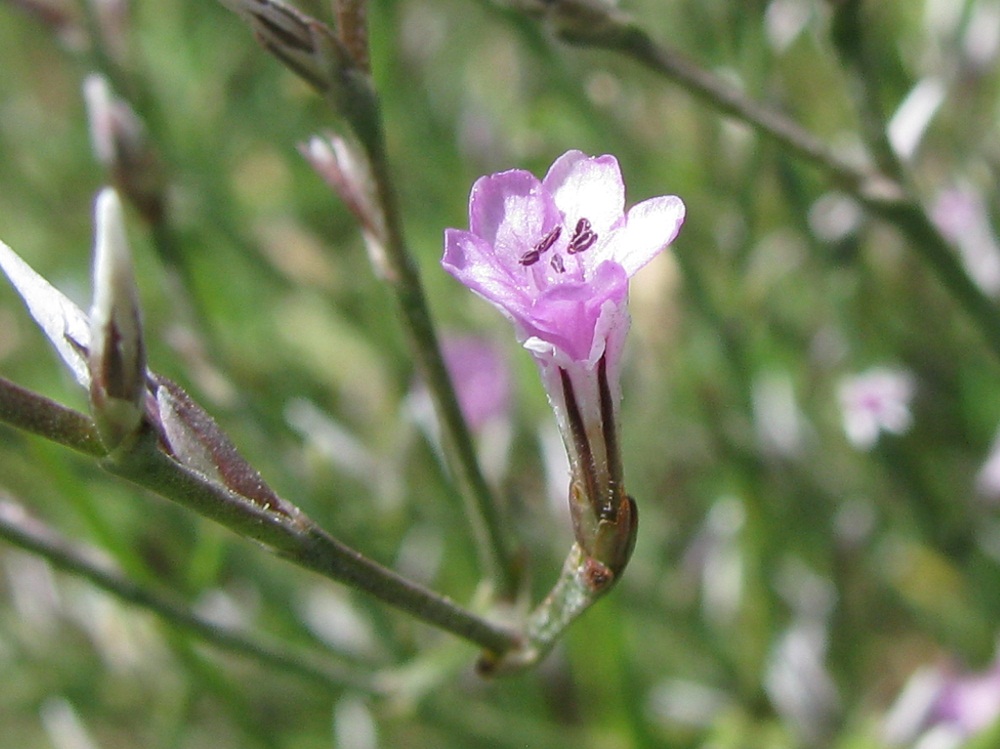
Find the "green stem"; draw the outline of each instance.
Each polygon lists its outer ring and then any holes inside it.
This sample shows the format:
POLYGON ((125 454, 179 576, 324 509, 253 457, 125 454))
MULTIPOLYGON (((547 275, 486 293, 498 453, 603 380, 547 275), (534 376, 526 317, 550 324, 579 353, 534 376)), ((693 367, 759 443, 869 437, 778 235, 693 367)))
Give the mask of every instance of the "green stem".
POLYGON ((519 637, 511 631, 490 623, 452 601, 406 579, 337 541, 300 512, 275 512, 244 497, 184 466, 162 452, 152 431, 142 432, 134 445, 126 446, 101 462, 109 472, 123 477, 216 521, 239 534, 266 543, 277 554, 302 567, 366 592, 431 624, 494 652, 503 653, 519 644, 519 637))
POLYGON ((316 662, 316 655, 301 653, 219 626, 197 615, 184 606, 159 593, 138 585, 117 571, 97 561, 102 555, 96 550, 70 542, 48 526, 28 516, 22 507, 12 501, 0 498, 0 537, 12 544, 42 557, 59 569, 81 577, 115 597, 153 613, 177 628, 193 634, 223 650, 253 659, 263 664, 310 680, 331 691, 348 687, 368 692, 377 691, 371 680, 341 667, 320 666, 316 662))
MULTIPOLYGON (((445 365, 417 267, 406 244, 401 215, 392 182, 385 146, 383 127, 377 101, 373 100, 370 105, 358 105, 350 111, 360 116, 350 120, 367 154, 374 186, 374 198, 384 217, 385 276, 395 296, 418 362, 442 425, 442 437, 450 468, 465 502, 465 510, 474 532, 482 564, 496 576, 501 597, 513 600, 520 589, 519 565, 504 532, 499 502, 482 474, 471 433, 459 406, 454 387, 445 365)), ((357 95, 375 97, 371 90, 357 95)))
POLYGON ((874 214, 894 225, 908 239, 913 250, 932 270, 940 282, 972 320, 994 354, 1000 359, 1000 312, 994 302, 982 292, 965 271, 959 258, 947 241, 929 219, 925 210, 914 201, 892 197, 861 195, 862 203, 874 214))
POLYGON ((0 421, 92 456, 103 457, 106 451, 99 438, 94 424, 89 417, 38 394, 23 388, 4 378, 0 378, 0 421))
POLYGON ((867 43, 869 25, 863 16, 862 0, 845 0, 835 4, 831 35, 842 64, 850 76, 849 93, 854 97, 860 118, 862 135, 881 170, 897 179, 902 179, 903 168, 888 139, 887 123, 878 88, 880 77, 872 60, 870 47, 867 43))
POLYGON ((590 41, 587 45, 610 49, 629 56, 659 74, 669 79, 691 94, 724 113, 749 125, 830 174, 842 186, 846 188, 866 182, 873 176, 838 158, 827 145, 782 113, 759 103, 748 97, 737 88, 715 74, 701 67, 678 52, 655 42, 637 26, 629 24, 616 29, 616 33, 595 41, 590 41))
POLYGON ((574 543, 565 561, 558 580, 546 597, 528 617, 523 630, 523 639, 519 647, 500 654, 487 652, 482 655, 477 665, 479 672, 488 676, 513 674, 534 666, 544 658, 568 627, 580 616, 611 589, 612 585, 594 585, 591 561, 579 544, 574 543))

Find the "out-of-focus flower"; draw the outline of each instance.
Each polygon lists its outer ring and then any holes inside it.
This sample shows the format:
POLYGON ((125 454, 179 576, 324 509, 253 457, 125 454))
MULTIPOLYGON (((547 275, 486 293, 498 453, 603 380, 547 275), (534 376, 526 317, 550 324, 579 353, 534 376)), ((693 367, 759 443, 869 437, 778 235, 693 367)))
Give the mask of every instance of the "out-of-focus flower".
POLYGON ((883 734, 887 742, 894 745, 909 745, 917 749, 956 749, 978 733, 996 724, 1000 717, 1000 658, 982 672, 970 672, 950 666, 923 667, 914 673, 886 717, 883 734))
POLYGON ((757 377, 753 383, 752 396, 755 431, 763 449, 773 454, 790 457, 797 456, 802 450, 806 426, 804 418, 796 400, 792 379, 788 373, 773 372, 757 377))
POLYGON ((307 142, 299 145, 299 151, 314 170, 336 193, 359 222, 373 268, 381 278, 391 278, 391 271, 385 257, 385 248, 387 240, 384 216, 373 196, 373 181, 368 165, 357 149, 345 138, 330 133, 323 136, 314 136, 307 142))
POLYGON ((92 146, 96 156, 121 194, 139 210, 145 220, 154 224, 162 220, 166 182, 162 163, 150 140, 145 126, 133 109, 123 100, 115 97, 107 81, 103 76, 92 74, 85 79, 83 89, 89 120, 92 146))
POLYGON ((934 203, 931 213, 932 218, 943 235, 957 247, 966 269, 973 281, 986 293, 995 297, 1000 294, 1000 243, 991 225, 987 208, 981 194, 969 184, 963 184, 941 192, 934 203))
POLYGON ((887 135, 892 148, 901 159, 910 160, 915 154, 930 124, 944 102, 947 92, 946 84, 937 77, 925 77, 919 81, 901 103, 888 123, 887 135))
POLYGON ((801 0, 771 0, 767 7, 764 20, 767 37, 772 49, 780 54, 785 52, 795 41, 807 27, 815 12, 810 4, 801 0))
MULTIPOLYGON (((444 335, 441 341, 442 356, 453 383, 462 414, 478 440, 483 467, 491 479, 499 480, 506 465, 511 436, 510 416, 512 383, 510 371, 502 351, 491 342, 481 337, 461 335, 444 335)), ((410 413, 416 422, 430 437, 436 446, 440 440, 439 427, 431 398, 423 381, 417 380, 406 403, 410 413)))
POLYGON ((825 665, 828 642, 827 624, 810 616, 796 621, 780 636, 771 654, 765 678, 765 687, 778 712, 794 727, 805 744, 818 746, 829 742, 840 711, 840 699, 834 682, 825 665))
POLYGON ((1000 501, 1000 432, 998 432, 990 449, 989 455, 977 474, 976 481, 976 487, 982 497, 987 500, 993 502, 1000 501))
POLYGON ((446 366, 454 382, 460 407, 464 417, 473 431, 478 431, 495 419, 505 418, 509 415, 511 391, 510 373, 501 351, 487 340, 473 336, 445 337, 442 343, 442 352, 446 366))
POLYGON ((844 378, 839 387, 838 394, 842 411, 844 428, 848 438, 856 448, 870 450, 876 443, 880 434, 886 432, 899 435, 905 433, 912 424, 910 403, 915 393, 915 382, 912 374, 903 370, 877 367, 860 374, 844 378))
POLYGON ((634 541, 635 524, 634 503, 624 492, 617 434, 621 353, 629 324, 627 300, 629 278, 664 249, 676 236, 684 220, 684 203, 674 195, 651 198, 625 211, 625 188, 617 160, 611 155, 592 157, 571 150, 556 160, 542 180, 521 169, 480 177, 470 195, 469 230, 446 229, 443 265, 453 276, 497 307, 514 325, 517 337, 537 362, 569 454, 572 474, 570 502, 577 542, 587 557, 604 565, 612 577, 625 565, 634 541))
POLYGON ((746 515, 742 502, 737 497, 724 497, 715 501, 701 526, 690 542, 684 554, 683 565, 686 572, 696 579, 701 591, 704 616, 710 622, 721 627, 730 626, 738 613, 744 595, 746 571, 740 543, 740 535, 745 531, 746 515))

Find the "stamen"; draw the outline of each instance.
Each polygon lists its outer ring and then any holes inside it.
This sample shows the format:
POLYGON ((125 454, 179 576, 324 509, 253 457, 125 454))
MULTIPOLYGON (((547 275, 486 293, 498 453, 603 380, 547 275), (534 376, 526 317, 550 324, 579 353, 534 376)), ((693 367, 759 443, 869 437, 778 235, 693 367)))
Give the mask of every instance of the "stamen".
POLYGON ((519 259, 519 263, 524 266, 530 266, 538 262, 542 254, 549 250, 555 243, 561 234, 561 226, 558 225, 551 230, 530 250, 524 253, 519 259))
POLYGON ((553 256, 550 262, 552 268, 558 273, 565 273, 565 266, 562 258, 560 254, 556 253, 553 256))
POLYGON ((558 239, 560 237, 562 228, 561 225, 558 225, 551 230, 534 246, 534 250, 541 254, 542 254, 551 248, 558 239))
POLYGON ((524 253, 519 259, 519 263, 524 266, 530 266, 538 262, 540 258, 540 252, 535 248, 524 253))
POLYGON ((598 236, 592 229, 591 223, 585 218, 581 218, 577 223, 574 232, 567 249, 567 254, 574 254, 582 252, 590 248, 597 241, 598 236))

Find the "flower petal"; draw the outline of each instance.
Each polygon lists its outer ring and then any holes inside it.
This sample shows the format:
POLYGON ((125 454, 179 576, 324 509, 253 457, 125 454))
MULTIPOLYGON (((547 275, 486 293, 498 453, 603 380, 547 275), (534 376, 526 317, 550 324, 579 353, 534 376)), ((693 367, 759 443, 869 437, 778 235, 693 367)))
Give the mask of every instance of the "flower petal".
POLYGON ((491 246, 484 240, 470 232, 456 229, 445 229, 445 251, 441 264, 452 276, 509 315, 522 311, 531 304, 525 293, 522 277, 511 274, 511 270, 497 258, 491 246))
POLYGON ((625 199, 625 187, 617 160, 612 156, 589 157, 580 151, 569 151, 554 162, 543 181, 544 187, 553 195, 556 205, 563 212, 570 229, 581 218, 587 218, 599 237, 610 229, 623 215, 625 199))
POLYGON ((675 196, 662 196, 647 200, 632 207, 621 223, 595 253, 594 261, 611 260, 623 267, 628 277, 632 276, 665 248, 677 235, 685 218, 685 207, 681 199, 675 196))
POLYGON ((551 343, 565 355, 567 363, 596 361, 604 349, 604 341, 595 339, 599 320, 607 302, 611 302, 617 307, 623 307, 626 299, 628 280, 622 268, 613 262, 606 262, 597 268, 593 277, 584 282, 570 282, 547 288, 531 308, 530 315, 522 324, 528 334, 551 343), (595 346, 599 349, 594 357, 595 346))
POLYGON ((555 205, 536 177, 527 171, 513 170, 479 178, 473 186, 470 201, 470 231, 492 246, 499 262, 512 270, 522 255, 533 247, 560 218, 555 205))

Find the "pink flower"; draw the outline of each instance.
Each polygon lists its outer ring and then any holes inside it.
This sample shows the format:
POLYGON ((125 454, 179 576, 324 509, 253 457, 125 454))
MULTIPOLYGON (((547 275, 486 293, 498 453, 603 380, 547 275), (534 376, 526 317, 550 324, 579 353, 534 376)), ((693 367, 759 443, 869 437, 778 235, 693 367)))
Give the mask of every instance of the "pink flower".
POLYGON ((623 567, 634 539, 635 519, 633 501, 624 493, 616 432, 621 354, 630 320, 627 309, 628 280, 676 237, 684 218, 684 203, 674 195, 651 198, 625 211, 625 188, 617 160, 611 155, 592 157, 571 150, 556 160, 542 180, 521 169, 481 177, 471 188, 468 231, 448 228, 445 233, 444 269, 495 306, 513 322, 518 338, 538 363, 568 451, 573 475, 569 496, 577 540, 584 552, 616 573, 623 567))
POLYGON ((589 157, 578 151, 570 151, 555 161, 542 181, 527 171, 513 170, 482 177, 473 186, 470 201, 470 230, 447 229, 443 267, 460 281, 495 305, 515 323, 521 341, 538 356, 552 359, 565 366, 573 362, 595 365, 619 327, 628 326, 625 305, 629 278, 667 246, 677 234, 684 219, 684 205, 675 195, 649 199, 624 212, 625 190, 617 160, 612 156, 589 157))
POLYGON ((921 667, 909 680, 886 717, 883 735, 890 745, 911 745, 915 748, 954 749, 965 745, 971 738, 995 725, 1000 718, 1000 661, 995 661, 984 670, 976 672, 967 670, 954 665, 937 665, 921 667))
POLYGON ((844 428, 850 442, 859 449, 868 450, 873 449, 881 433, 903 434, 911 427, 913 419, 909 406, 916 389, 913 375, 907 371, 882 367, 875 367, 865 372, 845 378, 841 381, 838 391, 843 417, 844 428))
POLYGON ((501 351, 487 340, 473 336, 450 336, 443 339, 442 347, 446 365, 455 385, 460 408, 473 431, 479 431, 492 420, 506 417, 509 412, 511 387, 510 374, 501 351))

